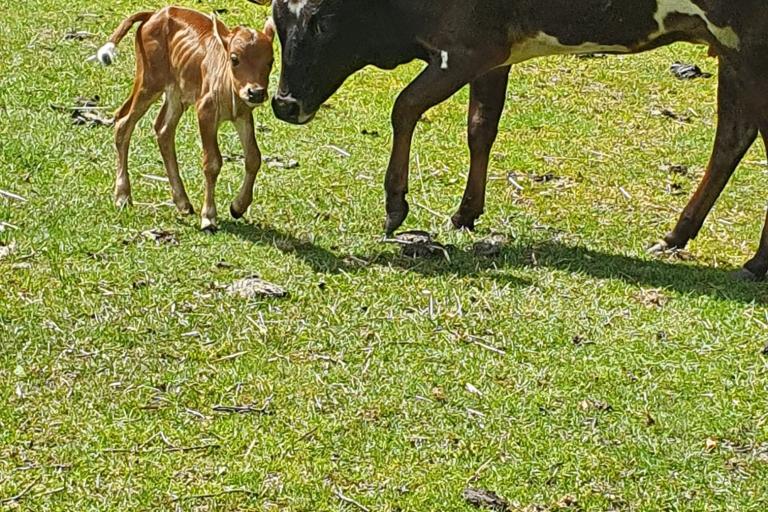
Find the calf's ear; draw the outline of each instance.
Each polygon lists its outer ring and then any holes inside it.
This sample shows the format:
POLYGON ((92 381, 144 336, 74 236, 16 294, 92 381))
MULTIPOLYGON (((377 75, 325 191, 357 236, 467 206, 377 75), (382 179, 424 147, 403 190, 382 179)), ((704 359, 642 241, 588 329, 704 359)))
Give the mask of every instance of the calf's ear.
POLYGON ((269 16, 266 21, 263 29, 263 33, 271 40, 273 40, 275 35, 276 29, 273 18, 269 16))
POLYGON ((214 12, 211 16, 214 37, 218 40, 226 52, 229 52, 229 39, 222 37, 219 28, 219 23, 215 13, 214 12))

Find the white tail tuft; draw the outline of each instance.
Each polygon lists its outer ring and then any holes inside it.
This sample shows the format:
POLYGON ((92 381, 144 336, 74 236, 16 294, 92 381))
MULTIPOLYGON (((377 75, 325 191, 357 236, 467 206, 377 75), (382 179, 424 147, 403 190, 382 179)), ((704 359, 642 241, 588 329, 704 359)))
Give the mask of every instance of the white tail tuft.
POLYGON ((96 59, 104 66, 109 66, 115 61, 116 57, 116 46, 113 42, 108 42, 99 49, 96 54, 96 59))

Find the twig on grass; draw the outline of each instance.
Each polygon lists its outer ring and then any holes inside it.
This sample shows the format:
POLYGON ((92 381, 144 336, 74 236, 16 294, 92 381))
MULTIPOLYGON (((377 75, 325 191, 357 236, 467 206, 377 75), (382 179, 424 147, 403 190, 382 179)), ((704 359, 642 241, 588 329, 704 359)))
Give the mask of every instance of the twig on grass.
POLYGON ((145 449, 139 448, 107 448, 101 451, 103 453, 116 453, 141 454, 157 452, 165 452, 169 453, 174 452, 182 452, 201 451, 220 448, 220 444, 212 443, 213 444, 208 444, 192 446, 176 447, 161 447, 159 450, 155 448, 149 448, 145 449))
POLYGON ((497 457, 496 454, 481 464, 478 468, 466 481, 466 486, 477 481, 481 474, 497 457))
POLYGON ((42 478, 39 476, 34 480, 21 491, 17 494, 8 498, 0 499, 0 504, 12 503, 16 503, 20 501, 34 488, 34 486, 38 484, 42 478))
POLYGON ((450 216, 439 212, 432 209, 421 202, 413 201, 414 206, 423 209, 434 216, 442 220, 450 219, 450 216))
POLYGON ((348 158, 352 155, 347 151, 335 145, 328 144, 328 145, 323 146, 323 147, 334 151, 344 158, 348 158))
POLYGON ((38 498, 42 497, 47 496, 61 492, 65 490, 65 486, 60 487, 45 491, 41 493, 36 495, 35 497, 38 498))
POLYGON ((0 196, 9 199, 11 199, 22 202, 27 202, 27 199, 19 195, 0 189, 0 196))
POLYGON ((248 351, 241 351, 239 352, 227 355, 214 359, 213 362, 222 362, 238 358, 248 353, 248 351))
POLYGON ((495 347, 485 343, 479 338, 475 336, 470 335, 468 338, 470 343, 500 355, 505 356, 507 355, 506 351, 495 347))
POLYGON ((370 510, 366 507, 357 501, 342 494, 339 489, 334 489, 333 492, 342 502, 353 505, 365 512, 370 512, 370 510))
POLYGON ((172 502, 177 502, 195 500, 215 498, 231 494, 244 494, 252 496, 259 496, 258 492, 247 489, 239 488, 234 489, 226 489, 217 493, 212 493, 183 496, 176 496, 172 495, 172 502))
POLYGON ((273 401, 273 396, 268 396, 261 407, 257 408, 252 405, 236 405, 232 406, 222 405, 216 405, 211 408, 215 412, 230 413, 241 414, 252 413, 267 414, 272 401, 273 401))

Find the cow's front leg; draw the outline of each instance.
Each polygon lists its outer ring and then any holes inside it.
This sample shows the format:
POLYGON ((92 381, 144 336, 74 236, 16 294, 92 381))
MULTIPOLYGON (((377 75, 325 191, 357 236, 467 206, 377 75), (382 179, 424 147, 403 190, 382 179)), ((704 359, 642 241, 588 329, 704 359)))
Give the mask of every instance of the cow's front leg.
POLYGON ((215 201, 215 188, 222 165, 222 157, 217 140, 218 130, 218 120, 214 109, 203 105, 198 108, 198 120, 203 150, 203 168, 205 181, 201 225, 202 230, 213 232, 217 230, 217 213, 215 201))
POLYGON ((240 190, 237 196, 232 202, 230 206, 230 212, 233 218, 241 218, 253 202, 253 192, 256 176, 261 164, 261 154, 254 133, 254 124, 252 114, 248 114, 236 120, 235 124, 243 149, 245 156, 245 172, 243 182, 240 190))
POLYGON ((484 71, 483 62, 476 53, 460 52, 439 52, 427 67, 397 98, 392 114, 393 136, 393 146, 385 180, 387 218, 385 228, 388 236, 401 226, 408 214, 409 208, 405 198, 408 188, 409 159, 412 140, 416 125, 423 114, 432 107, 444 101, 484 71))
POLYGON ((468 180, 462 201, 458 211, 452 218, 453 225, 457 228, 474 229, 475 220, 484 212, 487 174, 490 153, 498 132, 498 126, 504 106, 510 66, 495 69, 476 79, 471 83, 469 112, 468 117, 468 141, 471 159, 468 180))

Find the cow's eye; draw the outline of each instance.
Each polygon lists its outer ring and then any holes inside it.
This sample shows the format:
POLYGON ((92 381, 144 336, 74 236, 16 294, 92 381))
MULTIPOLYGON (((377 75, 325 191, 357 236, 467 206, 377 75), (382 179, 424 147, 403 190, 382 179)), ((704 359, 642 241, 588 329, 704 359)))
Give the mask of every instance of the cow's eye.
POLYGON ((230 57, 233 67, 236 67, 240 62, 239 56, 233 53, 230 56, 230 57))

